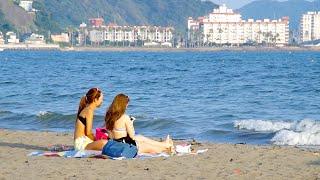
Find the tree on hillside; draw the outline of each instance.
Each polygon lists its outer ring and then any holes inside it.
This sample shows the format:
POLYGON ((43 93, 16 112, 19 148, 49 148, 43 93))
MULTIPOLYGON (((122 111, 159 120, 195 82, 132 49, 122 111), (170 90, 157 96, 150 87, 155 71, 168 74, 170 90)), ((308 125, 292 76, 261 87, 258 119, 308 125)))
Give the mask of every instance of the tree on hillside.
POLYGON ((36 13, 35 21, 34 23, 39 27, 38 32, 39 33, 45 35, 46 37, 48 36, 47 33, 48 32, 56 33, 61 32, 61 29, 57 23, 52 20, 51 14, 46 11, 45 6, 41 3, 37 1, 34 1, 33 4, 33 8, 37 10, 36 13))
POLYGON ((5 18, 4 14, 0 11, 0 31, 4 33, 4 34, 9 31, 15 31, 15 27, 8 22, 5 18))
POLYGON ((21 4, 20 3, 20 0, 13 0, 13 3, 17 5, 21 4))

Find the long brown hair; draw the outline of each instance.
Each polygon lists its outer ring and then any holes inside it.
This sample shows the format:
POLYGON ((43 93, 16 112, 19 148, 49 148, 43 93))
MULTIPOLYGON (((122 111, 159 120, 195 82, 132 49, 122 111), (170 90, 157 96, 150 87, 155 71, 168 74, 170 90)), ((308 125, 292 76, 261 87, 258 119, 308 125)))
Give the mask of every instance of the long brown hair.
POLYGON ((82 97, 80 101, 78 110, 77 117, 78 118, 82 110, 89 104, 93 103, 95 99, 99 99, 101 95, 102 92, 101 91, 99 88, 91 88, 86 94, 86 95, 82 97))
POLYGON ((125 113, 127 105, 129 102, 129 98, 127 95, 123 94, 118 94, 114 99, 112 103, 109 107, 106 113, 105 119, 106 127, 109 130, 113 130, 115 122, 125 113))

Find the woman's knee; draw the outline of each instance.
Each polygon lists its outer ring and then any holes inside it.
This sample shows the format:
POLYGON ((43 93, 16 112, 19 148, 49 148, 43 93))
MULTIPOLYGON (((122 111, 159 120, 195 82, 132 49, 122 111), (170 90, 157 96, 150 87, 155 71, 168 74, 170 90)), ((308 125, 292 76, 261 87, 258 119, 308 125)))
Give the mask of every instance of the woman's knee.
POLYGON ((95 141, 91 143, 86 146, 86 150, 102 150, 105 145, 107 142, 107 140, 97 140, 99 141, 95 141))

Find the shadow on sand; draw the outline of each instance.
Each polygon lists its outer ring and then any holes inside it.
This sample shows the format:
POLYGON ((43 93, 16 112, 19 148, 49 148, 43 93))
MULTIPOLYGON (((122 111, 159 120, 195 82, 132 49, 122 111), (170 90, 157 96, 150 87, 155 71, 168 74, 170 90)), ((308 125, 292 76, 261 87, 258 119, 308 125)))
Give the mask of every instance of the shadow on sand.
POLYGON ((320 166, 320 158, 319 160, 313 161, 312 161, 309 163, 307 164, 312 165, 316 165, 320 166))
POLYGON ((0 147, 9 146, 7 147, 15 148, 19 148, 29 150, 42 150, 44 151, 49 149, 46 147, 31 145, 24 144, 20 143, 14 143, 0 142, 0 147))

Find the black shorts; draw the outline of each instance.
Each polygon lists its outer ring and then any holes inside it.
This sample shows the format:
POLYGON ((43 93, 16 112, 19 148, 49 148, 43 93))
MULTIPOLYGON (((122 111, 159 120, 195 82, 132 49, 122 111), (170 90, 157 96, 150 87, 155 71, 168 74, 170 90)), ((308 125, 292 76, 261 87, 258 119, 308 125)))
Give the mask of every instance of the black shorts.
POLYGON ((118 139, 113 139, 118 142, 122 142, 132 145, 137 146, 135 141, 131 138, 128 136, 127 137, 123 137, 118 139))

